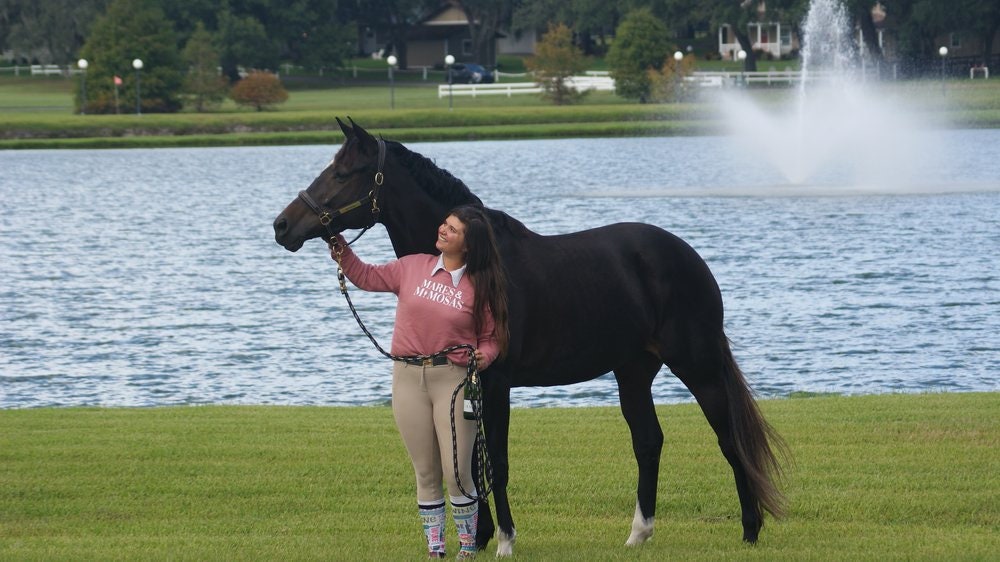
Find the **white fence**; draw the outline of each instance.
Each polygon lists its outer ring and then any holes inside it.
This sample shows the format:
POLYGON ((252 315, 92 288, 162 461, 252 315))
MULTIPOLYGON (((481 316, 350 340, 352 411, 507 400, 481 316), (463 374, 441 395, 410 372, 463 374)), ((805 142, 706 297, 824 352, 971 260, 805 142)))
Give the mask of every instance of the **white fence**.
MULTIPOLYGON (((794 84, 802 80, 802 72, 787 70, 781 71, 732 72, 693 72, 691 76, 686 76, 684 80, 700 87, 715 88, 735 87, 745 84, 794 84)), ((516 94, 536 94, 544 91, 541 86, 533 82, 509 82, 511 83, 438 85, 438 99, 449 95, 462 96, 505 95, 509 97, 516 94)), ((580 91, 590 90, 615 91, 615 82, 606 72, 590 71, 584 76, 574 76, 569 81, 572 87, 580 91)), ((834 73, 824 72, 813 72, 808 75, 809 80, 825 80, 832 77, 834 73)))
POLYGON ((9 72, 16 76, 24 75, 39 76, 54 75, 63 76, 67 76, 79 74, 81 70, 72 65, 61 66, 52 64, 36 65, 22 66, 18 65, 7 67, 0 67, 0 72, 9 72))
MULTIPOLYGON (((505 95, 509 97, 515 94, 535 93, 535 94, 543 92, 543 88, 538 84, 533 82, 512 82, 510 83, 478 84, 443 84, 438 87, 438 99, 451 95, 460 96, 505 95)), ((596 90, 601 91, 615 91, 614 80, 607 76, 572 76, 568 81, 570 87, 580 91, 596 90)))

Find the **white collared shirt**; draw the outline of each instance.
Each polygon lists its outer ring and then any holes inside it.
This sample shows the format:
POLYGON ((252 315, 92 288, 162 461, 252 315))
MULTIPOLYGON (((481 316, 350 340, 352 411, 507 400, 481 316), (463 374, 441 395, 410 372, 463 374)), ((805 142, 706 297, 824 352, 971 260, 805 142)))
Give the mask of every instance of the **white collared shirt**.
POLYGON ((431 277, 439 270, 443 270, 451 275, 453 286, 457 288, 464 274, 467 265, 465 265, 453 271, 449 271, 444 267, 443 258, 443 254, 438 256, 438 259, 436 264, 430 273, 431 277))

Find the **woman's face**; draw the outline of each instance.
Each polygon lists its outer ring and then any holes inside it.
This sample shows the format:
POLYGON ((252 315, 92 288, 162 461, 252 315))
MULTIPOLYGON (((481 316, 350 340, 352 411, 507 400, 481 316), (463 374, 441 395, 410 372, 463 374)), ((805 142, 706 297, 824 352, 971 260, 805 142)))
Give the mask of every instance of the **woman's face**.
POLYGON ((462 255, 466 253, 465 240, 465 225, 458 218, 453 215, 449 215, 438 229, 438 237, 436 243, 436 248, 444 254, 453 255, 462 255))

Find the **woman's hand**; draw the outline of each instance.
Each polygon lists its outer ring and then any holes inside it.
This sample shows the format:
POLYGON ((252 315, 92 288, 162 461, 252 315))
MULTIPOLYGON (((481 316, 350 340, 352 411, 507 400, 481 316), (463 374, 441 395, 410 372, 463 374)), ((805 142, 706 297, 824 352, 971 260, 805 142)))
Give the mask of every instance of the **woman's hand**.
POLYGON ((338 233, 328 241, 328 246, 331 251, 331 258, 337 261, 340 255, 347 246, 346 241, 342 235, 338 233))

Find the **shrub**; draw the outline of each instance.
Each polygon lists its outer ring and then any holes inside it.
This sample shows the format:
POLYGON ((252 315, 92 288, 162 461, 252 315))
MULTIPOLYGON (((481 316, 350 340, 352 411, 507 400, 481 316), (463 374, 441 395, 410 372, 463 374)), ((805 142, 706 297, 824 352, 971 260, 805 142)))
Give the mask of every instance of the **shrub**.
POLYGON ((587 63, 585 56, 573 43, 573 33, 565 24, 551 25, 536 49, 536 55, 525 60, 526 67, 535 74, 536 81, 544 88, 544 96, 556 105, 564 105, 580 100, 586 92, 581 93, 571 86, 571 78, 576 74, 581 73, 586 69, 587 63))
POLYGON ((239 105, 253 106, 257 111, 262 111, 266 108, 284 102, 288 99, 288 94, 282 85, 280 79, 273 73, 262 71, 253 71, 239 81, 231 88, 230 97, 239 105))
POLYGON ((651 85, 650 92, 650 100, 658 103, 686 101, 694 97, 695 87, 683 79, 692 74, 694 66, 694 55, 687 55, 679 62, 668 56, 659 70, 651 69, 646 71, 651 85))
POLYGON ((228 82, 219 75, 220 58, 212 44, 212 37, 201 22, 198 22, 195 31, 189 39, 182 54, 184 61, 188 66, 188 71, 183 83, 184 92, 187 96, 187 102, 194 106, 197 112, 201 112, 220 104, 225 97, 228 82))
POLYGON ((671 52, 671 45, 668 41, 669 31, 664 23, 655 16, 649 8, 643 8, 630 13, 618 27, 616 31, 616 38, 610 49, 606 59, 611 77, 615 80, 617 93, 624 98, 638 99, 642 103, 649 101, 651 86, 647 71, 659 68, 664 60, 671 52))

